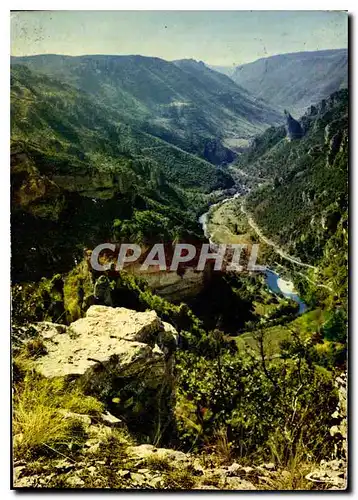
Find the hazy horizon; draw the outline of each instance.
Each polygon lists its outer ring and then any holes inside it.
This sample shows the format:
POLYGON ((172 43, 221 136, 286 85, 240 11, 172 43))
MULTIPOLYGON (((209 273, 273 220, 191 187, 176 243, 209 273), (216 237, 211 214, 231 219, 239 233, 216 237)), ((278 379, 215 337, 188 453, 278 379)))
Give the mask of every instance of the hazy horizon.
MULTIPOLYGON (((11 57, 26 57, 47 56, 51 55, 55 56, 74 57, 99 56, 114 56, 136 57, 136 56, 152 58, 158 58, 168 62, 172 62, 180 59, 165 59, 161 57, 157 56, 149 56, 142 54, 119 54, 121 53, 115 54, 109 53, 104 54, 100 53, 92 53, 90 54, 86 53, 75 55, 68 54, 50 53, 39 53, 35 54, 27 55, 20 56, 11 54, 11 57)), ((308 51, 284 52, 279 53, 268 56, 260 57, 254 60, 247 63, 241 63, 244 64, 248 64, 255 61, 269 57, 274 57, 282 55, 298 54, 300 53, 319 52, 332 51, 347 50, 347 47, 340 47, 335 49, 321 49, 314 51, 308 51)), ((198 62, 202 62, 213 67, 217 67, 228 68, 235 65, 212 64, 202 60, 193 58, 182 58, 188 60, 194 60, 198 62)))
POLYGON ((148 57, 156 57, 171 61, 178 59, 194 59, 216 66, 234 66, 251 62, 263 58, 288 53, 307 52, 321 50, 346 49, 348 42, 348 13, 339 11, 124 11, 19 11, 11 13, 11 56, 25 56, 51 54, 74 56, 87 55, 140 55, 148 57))

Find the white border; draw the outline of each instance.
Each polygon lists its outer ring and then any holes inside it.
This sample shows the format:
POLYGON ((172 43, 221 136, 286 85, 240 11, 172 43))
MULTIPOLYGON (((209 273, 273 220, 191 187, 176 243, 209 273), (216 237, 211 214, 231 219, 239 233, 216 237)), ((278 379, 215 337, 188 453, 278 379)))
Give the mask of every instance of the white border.
POLYGON ((149 2, 145 0, 122 0, 119 2, 115 0, 103 0, 98 4, 94 3, 91 5, 88 1, 82 0, 65 0, 59 1, 33 0, 30 6, 28 1, 24 0, 17 0, 12 2, 8 2, 10 10, 161 10, 165 11, 176 10, 182 11, 199 10, 248 10, 281 10, 285 11, 290 10, 346 10, 353 12, 354 8, 354 4, 353 0, 346 1, 344 5, 340 5, 337 1, 331 0, 311 1, 303 0, 295 5, 291 2, 283 0, 272 0, 268 3, 266 0, 251 0, 248 3, 231 0, 198 0, 174 0, 170 3, 163 0, 152 0, 149 2))
MULTIPOLYGON (((9 340, 10 302, 9 293, 10 283, 9 262, 10 258, 9 209, 10 204, 9 197, 9 68, 10 39, 9 26, 9 10, 153 10, 348 10, 353 16, 357 10, 353 0, 342 3, 330 0, 320 1, 312 1, 302 0, 294 5, 290 2, 281 0, 240 2, 231 0, 209 1, 185 0, 168 2, 164 0, 153 0, 149 2, 143 0, 115 1, 103 0, 97 4, 82 0, 63 0, 59 1, 39 0, 28 1, 20 0, 11 2, 4 0, 0 6, 1 66, 1 87, 0 91, 1 103, 1 146, 0 189, 1 213, 0 219, 1 237, 1 256, 0 303, 1 311, 0 354, 1 358, 0 367, 1 392, 0 397, 1 408, 0 417, 1 421, 0 484, 0 493, 2 499, 14 494, 10 489, 10 473, 9 452, 10 448, 9 405, 10 398, 9 359, 9 340)), ((358 194, 357 175, 352 174, 357 167, 354 161, 354 147, 357 131, 352 124, 351 147, 351 193, 352 197, 351 226, 350 230, 352 235, 352 221, 357 220, 358 202, 358 194)), ((353 56, 350 61, 353 66, 351 81, 356 82, 355 56, 357 52, 356 38, 352 31, 350 51, 353 56)), ((354 294, 353 286, 356 268, 352 263, 353 279, 351 279, 351 314, 358 310, 358 294, 354 294)), ((353 400, 353 390, 357 381, 357 369, 353 374, 355 352, 351 352, 351 372, 350 396, 353 400)), ((358 477, 358 471, 354 445, 351 441, 350 446, 352 451, 351 480, 358 477)), ((352 317, 350 330, 351 340, 351 349, 358 343, 352 341, 356 333, 352 317)), ((352 98, 351 123, 355 123, 357 107, 352 98)), ((351 428, 356 422, 355 397, 351 409, 352 413, 351 428)), ((351 259, 353 260, 357 246, 351 238, 351 259)), ((31 493, 31 495, 46 498, 53 493, 31 493)), ((296 493, 295 498, 304 497, 307 493, 296 493)), ((240 493, 241 498, 250 498, 250 494, 240 493)), ((129 497, 133 494, 120 493, 121 498, 129 497)), ((67 497, 72 498, 76 493, 66 492, 67 497)), ((355 20, 352 19, 350 29, 354 28, 355 20)), ((201 493, 201 497, 212 497, 208 494, 201 493)), ((170 493, 171 498, 182 495, 170 493)), ((337 493, 336 496, 342 496, 346 493, 337 493)), ((103 495, 103 491, 93 495, 103 495)), ((353 88, 349 91, 352 95, 353 88)))

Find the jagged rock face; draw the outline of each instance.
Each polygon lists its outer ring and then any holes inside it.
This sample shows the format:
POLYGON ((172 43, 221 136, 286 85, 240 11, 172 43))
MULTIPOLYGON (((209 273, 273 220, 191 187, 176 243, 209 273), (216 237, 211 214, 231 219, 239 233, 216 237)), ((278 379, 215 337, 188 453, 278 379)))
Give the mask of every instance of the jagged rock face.
POLYGON ((344 148, 348 143, 347 116, 342 119, 338 119, 326 125, 324 132, 325 143, 328 147, 327 157, 326 162, 327 167, 332 166, 337 155, 341 150, 342 152, 344 148))
POLYGON ((149 433, 154 432, 159 419, 166 423, 171 413, 172 389, 173 376, 172 369, 172 354, 176 347, 177 333, 171 325, 161 322, 155 311, 139 312, 123 308, 115 308, 103 306, 91 306, 88 310, 86 316, 74 322, 68 327, 47 323, 40 323, 35 326, 44 340, 47 353, 34 362, 37 370, 43 375, 50 378, 59 376, 77 380, 82 386, 85 393, 93 395, 106 402, 112 413, 126 416, 129 426, 131 421, 135 421, 141 432, 149 433))
POLYGON ((204 289, 206 276, 207 276, 207 269, 203 272, 198 272, 194 269, 190 268, 185 269, 184 274, 180 275, 175 271, 171 272, 155 271, 148 270, 147 272, 140 271, 139 266, 133 266, 132 269, 133 274, 143 278, 146 280, 150 288, 158 295, 172 302, 176 303, 186 299, 186 298, 196 296, 204 289))
POLYGON ((293 140, 296 139, 300 139, 303 135, 304 133, 302 128, 299 122, 292 117, 290 113, 288 113, 285 109, 287 133, 289 138, 289 139, 293 140))
POLYGON ((223 164, 232 162, 236 156, 234 152, 227 148, 223 146, 221 142, 217 139, 206 140, 203 155, 204 158, 214 164, 223 164))
POLYGON ((330 434, 334 442, 334 459, 328 461, 322 460, 319 467, 306 476, 306 479, 319 484, 327 486, 332 490, 345 490, 347 487, 347 474, 348 470, 347 463, 348 458, 347 439, 347 375, 343 373, 335 379, 335 383, 338 393, 339 401, 336 410, 332 415, 334 424, 330 429, 330 434))
POLYGON ((332 415, 335 425, 331 426, 330 433, 335 442, 335 458, 346 460, 348 459, 347 436, 347 378, 346 374, 342 373, 341 376, 335 378, 335 385, 338 391, 339 402, 335 412, 332 415))
POLYGON ((95 299, 99 301, 99 303, 101 303, 108 306, 112 306, 113 305, 111 295, 111 284, 109 280, 106 276, 102 275, 97 279, 95 283, 94 290, 94 295, 95 299))
POLYGON ((54 175, 53 180, 59 187, 67 191, 78 193, 82 196, 99 199, 112 199, 117 193, 121 192, 121 176, 109 169, 108 171, 91 173, 84 171, 76 172, 76 175, 54 175))
POLYGON ((11 157, 11 180, 12 210, 22 210, 35 216, 35 217, 46 218, 56 221, 65 207, 66 203, 62 192, 58 185, 46 176, 41 174, 32 161, 25 152, 20 150, 12 152, 11 157))

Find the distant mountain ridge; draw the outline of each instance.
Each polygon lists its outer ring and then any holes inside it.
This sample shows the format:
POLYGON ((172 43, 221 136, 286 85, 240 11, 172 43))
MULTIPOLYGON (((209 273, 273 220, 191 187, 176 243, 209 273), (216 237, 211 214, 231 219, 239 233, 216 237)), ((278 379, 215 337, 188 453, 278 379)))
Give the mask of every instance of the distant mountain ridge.
POLYGON ((15 57, 11 59, 12 65, 23 64, 36 73, 42 73, 71 85, 87 93, 101 103, 114 109, 124 122, 165 140, 191 153, 197 154, 215 164, 221 164, 232 161, 234 153, 223 145, 226 138, 238 137, 249 138, 262 131, 270 125, 280 123, 283 119, 281 115, 268 105, 252 96, 247 90, 241 88, 228 78, 210 69, 202 63, 190 60, 170 62, 154 57, 97 55, 83 56, 40 55, 25 57, 15 57))
POLYGON ((231 78, 231 77, 234 72, 236 68, 236 66, 234 65, 229 66, 221 65, 207 65, 213 70, 219 72, 231 78))
MULTIPOLYGON (((251 63, 241 65, 229 73, 230 78, 236 83, 249 91, 254 95, 264 100, 280 110, 286 107, 298 117, 304 113, 306 108, 326 98, 332 93, 348 86, 348 49, 333 49, 308 52, 302 52, 282 54, 260 59, 251 63)), ((223 73, 227 74, 228 67, 223 73)), ((220 71, 219 65, 216 70, 220 71)))

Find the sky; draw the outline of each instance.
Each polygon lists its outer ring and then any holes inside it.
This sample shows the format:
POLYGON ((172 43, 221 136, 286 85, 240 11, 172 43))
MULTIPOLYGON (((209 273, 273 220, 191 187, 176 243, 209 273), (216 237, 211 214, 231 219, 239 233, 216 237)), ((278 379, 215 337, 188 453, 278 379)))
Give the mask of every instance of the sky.
POLYGON ((79 55, 90 54, 136 54, 159 57, 168 60, 191 58, 203 61, 208 64, 230 66, 250 62, 260 58, 282 53, 340 48, 346 48, 348 43, 348 16, 346 12, 330 11, 20 11, 11 13, 11 54, 17 56, 49 53, 54 54, 79 55))

